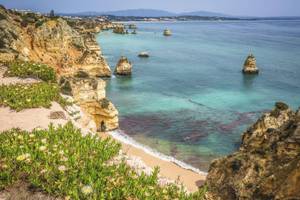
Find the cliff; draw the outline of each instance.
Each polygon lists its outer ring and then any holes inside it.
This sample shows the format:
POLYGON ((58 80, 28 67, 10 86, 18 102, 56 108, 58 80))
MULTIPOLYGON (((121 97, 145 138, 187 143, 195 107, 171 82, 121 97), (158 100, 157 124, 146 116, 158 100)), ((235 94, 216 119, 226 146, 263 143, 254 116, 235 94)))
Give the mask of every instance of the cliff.
POLYGON ((265 114, 252 126, 243 134, 242 143, 240 149, 235 153, 226 157, 216 160, 211 164, 206 182, 208 189, 206 196, 206 200, 269 200, 296 199, 300 199, 300 110, 293 112, 288 106, 283 103, 276 103, 275 108, 270 112, 265 114))
POLYGON ((63 74, 72 73, 78 69, 83 69, 92 76, 105 77, 111 76, 111 71, 107 63, 101 54, 101 50, 97 44, 95 36, 90 32, 80 32, 70 26, 64 19, 56 17, 48 17, 33 13, 23 13, 5 9, 1 6, 0 11, 0 59, 2 62, 14 60, 14 59, 27 60, 47 64, 56 68, 57 72, 63 74))

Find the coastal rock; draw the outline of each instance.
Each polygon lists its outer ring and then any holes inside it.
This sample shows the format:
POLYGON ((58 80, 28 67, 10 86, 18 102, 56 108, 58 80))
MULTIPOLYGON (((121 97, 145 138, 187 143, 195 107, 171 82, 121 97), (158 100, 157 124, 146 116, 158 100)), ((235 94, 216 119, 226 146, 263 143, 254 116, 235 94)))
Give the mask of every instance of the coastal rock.
POLYGON ((114 73, 117 75, 131 75, 132 71, 132 65, 126 57, 122 56, 118 62, 115 69, 114 73))
POLYGON ((118 26, 113 29, 113 33, 120 34, 126 34, 126 30, 127 31, 124 26, 118 26))
POLYGON ((270 112, 266 113, 252 126, 244 133, 240 149, 235 153, 226 157, 213 161, 210 167, 206 183, 208 190, 206 197, 207 200, 236 200, 240 199, 247 200, 265 200, 300 199, 300 124, 299 109, 295 114, 285 103, 276 103, 275 108, 270 112))
POLYGON ((114 130, 118 128, 119 127, 118 116, 118 112, 114 105, 108 100, 108 99, 104 98, 97 101, 91 101, 83 102, 81 105, 82 109, 86 112, 90 114, 96 124, 97 128, 98 131, 102 132, 114 130))
POLYGON ((149 57, 149 53, 147 52, 140 52, 138 56, 144 58, 148 58, 149 57))
POLYGON ((250 54, 247 58, 244 63, 243 73, 248 74, 258 74, 259 72, 259 70, 256 65, 256 59, 253 54, 250 54))
POLYGON ((172 34, 171 30, 167 29, 165 29, 163 33, 164 36, 171 36, 172 34))
POLYGON ((80 71, 73 77, 62 77, 60 81, 60 85, 63 93, 68 95, 73 96, 74 101, 80 106, 85 114, 95 122, 96 126, 96 130, 103 131, 110 131, 118 128, 119 125, 118 120, 118 112, 114 105, 109 100, 105 98, 106 96, 105 91, 106 83, 102 79, 90 78, 86 78, 87 74, 81 71, 80 71))
POLYGON ((96 40, 95 35, 88 32, 79 32, 73 28, 62 18, 51 18, 33 13, 28 14, 4 9, 1 6, 0 11, 0 15, 5 17, 0 22, 0 57, 3 62, 10 61, 15 59, 28 60, 39 63, 44 63, 55 68, 59 74, 66 74, 71 73, 79 68, 86 70, 92 76, 104 77, 111 76, 111 72, 107 63, 101 54, 101 50, 96 40))
POLYGON ((137 28, 136 24, 129 24, 128 27, 130 29, 137 29, 137 28))

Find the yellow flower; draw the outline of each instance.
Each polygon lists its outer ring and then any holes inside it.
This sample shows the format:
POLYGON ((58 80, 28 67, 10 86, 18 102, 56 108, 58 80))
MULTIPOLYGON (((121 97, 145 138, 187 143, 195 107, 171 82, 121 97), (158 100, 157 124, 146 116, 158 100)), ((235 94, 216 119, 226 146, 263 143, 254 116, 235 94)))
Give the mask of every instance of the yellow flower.
POLYGON ((23 136, 21 135, 20 134, 17 138, 20 140, 23 140, 23 136))
POLYGON ((27 102, 31 102, 31 99, 26 99, 27 102))
POLYGON ((39 149, 41 151, 45 151, 46 150, 46 146, 40 146, 39 149))
POLYGON ((30 157, 30 154, 26 153, 26 154, 19 155, 16 159, 19 161, 22 161, 30 157))
POLYGON ((41 142, 45 144, 47 141, 46 139, 42 139, 41 142))
POLYGON ((29 137, 32 138, 36 135, 33 134, 30 134, 29 137))
POLYGON ((93 192, 93 190, 91 186, 87 185, 85 187, 84 185, 81 189, 82 193, 86 195, 87 195, 93 192))

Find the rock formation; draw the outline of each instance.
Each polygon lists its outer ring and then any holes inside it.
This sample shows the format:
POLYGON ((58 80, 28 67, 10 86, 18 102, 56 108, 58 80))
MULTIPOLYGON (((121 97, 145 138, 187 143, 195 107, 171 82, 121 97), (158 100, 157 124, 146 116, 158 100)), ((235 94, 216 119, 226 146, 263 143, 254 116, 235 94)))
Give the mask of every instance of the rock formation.
POLYGON ((256 65, 256 59, 253 54, 250 54, 245 61, 243 69, 243 73, 248 74, 255 74, 259 73, 259 70, 256 65))
POLYGON ((144 58, 142 57, 147 58, 149 57, 149 53, 147 52, 140 52, 138 56, 144 58))
POLYGON ((115 69, 114 74, 119 75, 131 75, 132 71, 132 66, 131 62, 129 62, 127 58, 123 56, 122 56, 118 62, 115 69))
POLYGON ((98 78, 90 78, 85 76, 87 75, 83 72, 79 72, 73 77, 62 77, 60 81, 60 85, 63 93, 67 95, 72 95, 76 103, 81 107, 83 111, 93 119, 97 126, 97 130, 102 131, 108 131, 112 130, 117 129, 119 125, 118 122, 118 111, 110 101, 106 97, 105 92, 106 82, 98 78))
POLYGON ((223 158, 214 161, 210 167, 206 183, 208 187, 208 191, 206 194, 206 200, 269 200, 300 199, 300 109, 295 114, 285 103, 276 103, 276 107, 270 112, 265 114, 252 126, 243 134, 242 143, 238 152, 223 158))
POLYGON ((129 32, 124 28, 126 27, 123 26, 118 26, 113 29, 113 33, 120 34, 125 34, 129 32))
POLYGON ((171 30, 167 29, 165 29, 163 35, 166 36, 171 36, 172 34, 171 30))
POLYGON ((84 70, 92 76, 97 76, 102 77, 111 76, 111 71, 106 61, 101 55, 101 51, 96 41, 95 34, 79 32, 69 26, 65 20, 57 17, 51 18, 33 13, 25 13, 8 10, 2 7, 0 9, 0 16, 2 16, 0 22, 0 59, 3 61, 10 61, 15 59, 28 60, 47 64, 56 68, 58 73, 70 73, 80 68, 84 70))

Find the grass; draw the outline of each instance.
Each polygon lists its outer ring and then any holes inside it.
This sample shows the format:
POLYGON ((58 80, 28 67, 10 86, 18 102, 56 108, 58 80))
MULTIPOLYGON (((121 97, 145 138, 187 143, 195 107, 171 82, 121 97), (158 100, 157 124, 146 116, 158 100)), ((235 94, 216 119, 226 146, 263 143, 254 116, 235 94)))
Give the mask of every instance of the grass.
POLYGON ((0 106, 8 106, 12 109, 19 111, 29 108, 45 107, 48 108, 51 106, 51 101, 56 101, 62 105, 64 108, 68 103, 59 95, 60 89, 56 83, 52 83, 40 82, 42 83, 27 84, 5 85, 0 85, 0 106))
POLYGON ((31 132, 27 132, 16 129, 9 130, 0 134, 0 191, 14 184, 15 182, 22 181, 28 182, 32 187, 43 191, 54 196, 77 200, 94 199, 150 200, 161 199, 202 199, 203 191, 189 195, 175 185, 160 186, 157 179, 158 169, 155 170, 152 175, 148 176, 144 174, 139 175, 123 162, 114 165, 110 160, 117 155, 120 149, 120 144, 109 138, 104 140, 90 135, 83 137, 81 133, 70 122, 67 125, 56 128, 50 125, 48 130, 34 130, 31 132))
POLYGON ((10 77, 15 76, 22 78, 37 78, 47 82, 55 82, 57 78, 54 69, 44 64, 40 64, 31 62, 18 61, 15 61, 8 63, 8 69, 5 75, 10 77))

